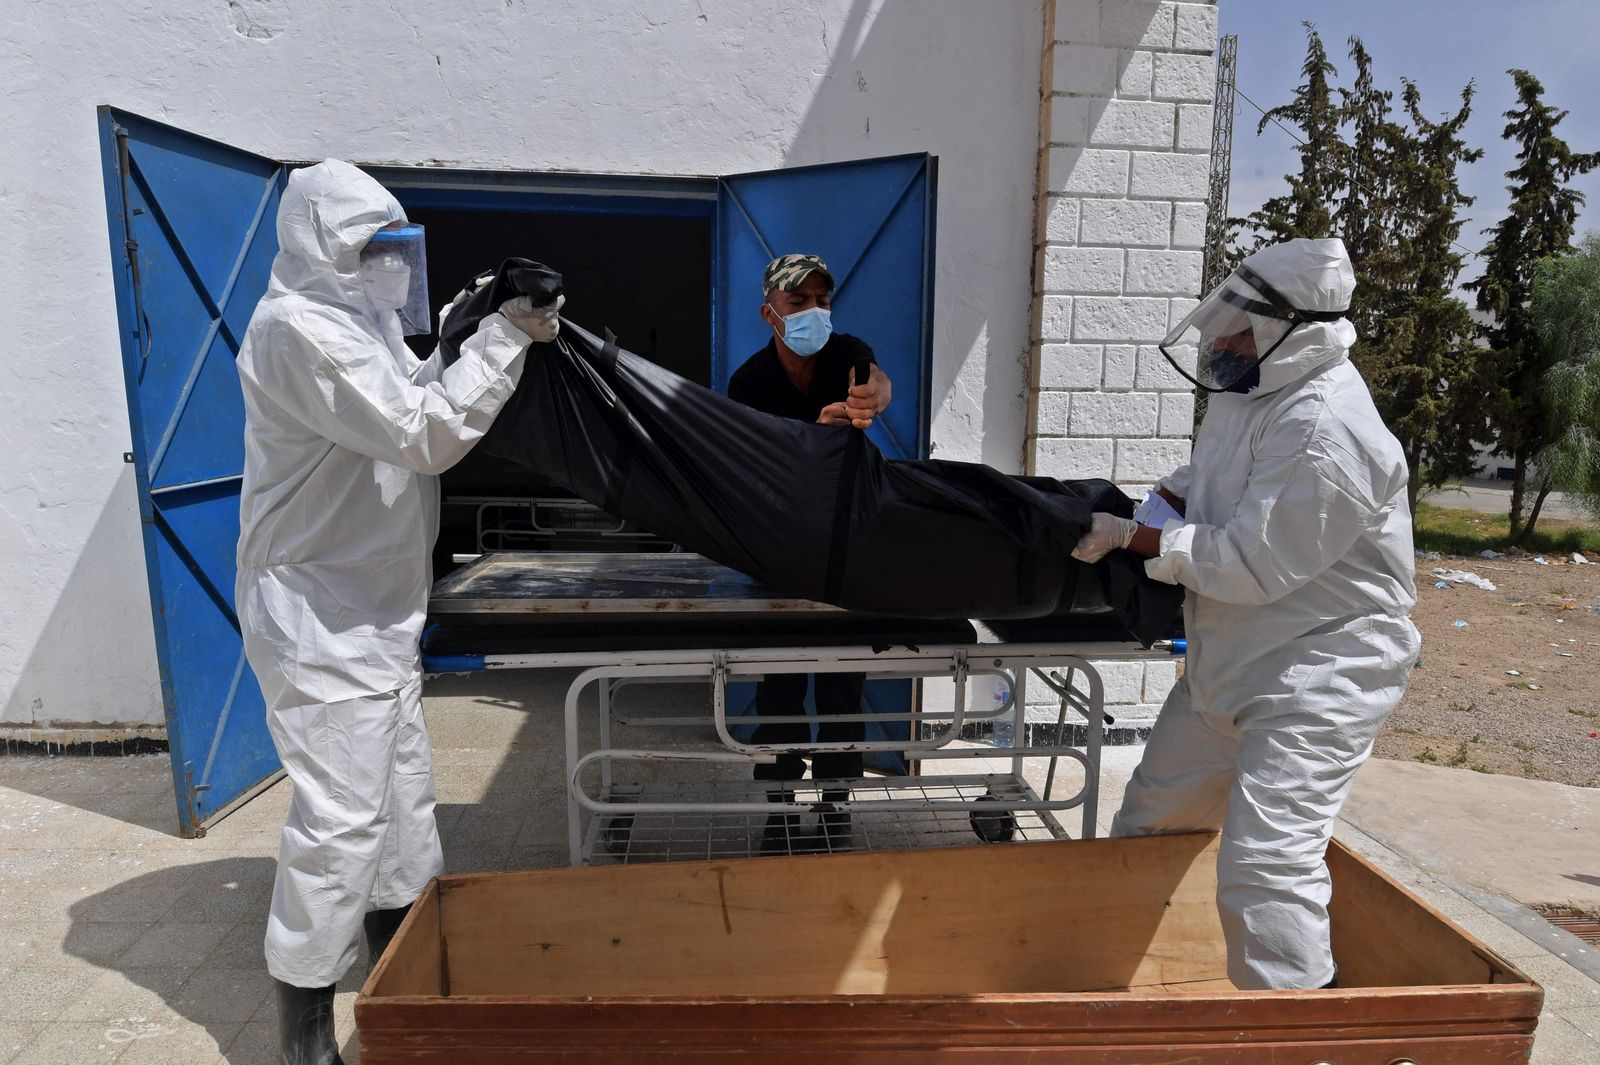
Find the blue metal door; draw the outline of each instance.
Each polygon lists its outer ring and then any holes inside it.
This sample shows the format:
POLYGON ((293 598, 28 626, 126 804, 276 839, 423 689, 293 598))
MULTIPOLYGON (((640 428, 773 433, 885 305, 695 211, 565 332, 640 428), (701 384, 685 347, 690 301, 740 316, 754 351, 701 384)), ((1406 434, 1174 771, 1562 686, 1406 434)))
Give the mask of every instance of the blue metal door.
MULTIPOLYGON (((932 308, 937 160, 927 153, 739 175, 719 179, 713 312, 712 387, 725 392, 734 370, 766 344, 772 333, 758 315, 763 268, 778 255, 796 252, 820 254, 836 280, 832 313, 835 329, 863 338, 893 382, 895 400, 869 431, 869 437, 890 458, 916 459, 928 456, 932 308)), ((913 681, 869 681, 862 698, 869 711, 903 714, 916 699, 913 681)), ((729 706, 733 712, 753 713, 754 684, 730 685, 729 706)), ((905 738, 909 730, 902 722, 868 726, 868 739, 905 738)), ((899 756, 881 755, 868 757, 869 767, 891 772, 905 771, 899 756)))
POLYGON ((234 360, 254 307, 265 291, 277 245, 273 222, 287 171, 282 164, 102 105, 98 110, 106 200, 132 443, 167 729, 181 833, 202 836, 207 823, 277 773, 280 766, 266 727, 262 696, 245 660, 233 600, 245 415, 234 360))
POLYGON ((869 431, 870 438, 891 458, 924 459, 928 451, 936 158, 919 154, 740 175, 720 179, 718 191, 712 373, 713 387, 724 393, 732 373, 771 338, 771 331, 758 315, 763 269, 777 255, 802 251, 822 255, 836 279, 832 316, 836 330, 857 335, 870 346, 894 385, 894 401, 869 431))

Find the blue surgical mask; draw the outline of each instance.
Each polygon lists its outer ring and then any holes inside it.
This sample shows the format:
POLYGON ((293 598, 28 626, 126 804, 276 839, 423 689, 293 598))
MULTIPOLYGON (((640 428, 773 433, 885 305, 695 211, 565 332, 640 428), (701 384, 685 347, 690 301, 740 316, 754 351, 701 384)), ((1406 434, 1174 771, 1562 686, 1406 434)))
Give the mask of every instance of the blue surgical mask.
POLYGON ((813 307, 784 317, 784 342, 797 356, 808 357, 814 355, 826 344, 832 334, 831 313, 828 309, 813 307))

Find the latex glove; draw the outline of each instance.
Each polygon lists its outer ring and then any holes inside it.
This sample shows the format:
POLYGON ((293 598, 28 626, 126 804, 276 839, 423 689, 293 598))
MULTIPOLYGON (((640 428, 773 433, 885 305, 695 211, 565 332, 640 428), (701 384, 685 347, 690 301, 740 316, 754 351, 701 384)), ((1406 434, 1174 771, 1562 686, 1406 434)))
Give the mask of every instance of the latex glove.
POLYGON ((556 339, 560 327, 559 312, 566 300, 563 294, 553 302, 539 307, 534 307, 530 296, 518 296, 500 305, 499 312, 515 326, 536 342, 550 342, 556 339))
POLYGON ((1132 520, 1097 511, 1092 516, 1091 528, 1081 538, 1071 553, 1072 557, 1086 563, 1098 562, 1113 550, 1127 548, 1138 528, 1138 524, 1132 520))

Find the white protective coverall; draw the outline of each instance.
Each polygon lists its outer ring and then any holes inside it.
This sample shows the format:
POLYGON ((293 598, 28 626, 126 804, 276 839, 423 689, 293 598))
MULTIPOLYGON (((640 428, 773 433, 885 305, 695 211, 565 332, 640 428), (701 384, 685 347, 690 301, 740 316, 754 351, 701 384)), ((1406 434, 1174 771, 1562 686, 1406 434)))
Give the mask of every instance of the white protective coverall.
POLYGON ((529 338, 498 314, 490 314, 447 370, 437 354, 422 363, 404 346, 396 313, 374 309, 360 286, 360 250, 379 228, 406 217, 397 201, 376 181, 348 163, 332 160, 291 173, 277 215, 278 248, 269 289, 251 319, 237 362, 247 413, 236 600, 245 651, 265 695, 270 733, 295 792, 283 833, 265 944, 269 972, 280 981, 306 988, 334 984, 355 960, 365 912, 409 905, 442 867, 429 742, 421 710, 420 639, 431 580, 430 556, 438 525, 438 474, 462 458, 487 429, 517 383, 529 338))
MULTIPOLYGON (((1242 989, 1321 987, 1335 978, 1327 908, 1332 890, 1323 857, 1334 821, 1381 726, 1402 695, 1421 642, 1408 614, 1415 602, 1414 553, 1405 456, 1376 411, 1367 387, 1347 356, 1356 334, 1349 320, 1299 325, 1260 366, 1261 384, 1247 394, 1213 393, 1190 463, 1162 483, 1186 502, 1185 523, 1168 521, 1147 572, 1156 579, 1186 586, 1186 671, 1166 701, 1112 827, 1113 836, 1222 829, 1217 898, 1227 942, 1230 979, 1242 989)), ((1355 279, 1344 245, 1336 240, 1295 240, 1263 249, 1244 261, 1300 310, 1336 311, 1348 307, 1355 279)))

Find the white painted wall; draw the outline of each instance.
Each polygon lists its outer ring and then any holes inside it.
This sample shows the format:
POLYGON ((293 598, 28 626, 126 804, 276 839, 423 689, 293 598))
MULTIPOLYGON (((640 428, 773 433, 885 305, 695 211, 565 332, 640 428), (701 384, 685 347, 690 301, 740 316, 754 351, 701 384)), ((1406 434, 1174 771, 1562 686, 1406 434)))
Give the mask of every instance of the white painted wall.
POLYGON ((0 260, 0 305, 8 310, 7 397, 0 437, 0 724, 151 723, 162 718, 132 477, 120 458, 128 442, 94 107, 104 102, 274 157, 698 176, 928 150, 940 157, 933 439, 939 455, 1022 467, 1042 15, 1040 0, 815 0, 461 1, 435 5, 297 0, 92 0, 74 5, 8 0, 0 53, 0 226, 9 247, 0 260))

